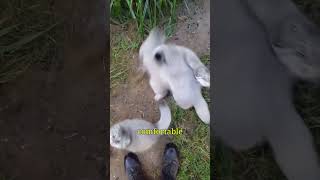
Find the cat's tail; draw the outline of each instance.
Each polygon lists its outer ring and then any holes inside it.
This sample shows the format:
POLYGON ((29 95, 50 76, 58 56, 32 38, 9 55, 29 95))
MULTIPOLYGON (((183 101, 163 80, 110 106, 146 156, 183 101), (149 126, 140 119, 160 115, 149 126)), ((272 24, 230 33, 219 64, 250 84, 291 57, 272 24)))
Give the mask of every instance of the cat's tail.
POLYGON ((194 107, 196 111, 197 114, 202 121, 207 124, 210 124, 210 115, 209 108, 207 103, 201 94, 197 100, 197 101, 194 105, 194 107))
POLYGON ((169 107, 165 100, 161 100, 159 103, 160 116, 160 120, 155 124, 157 129, 168 129, 170 125, 171 121, 171 112, 169 107))

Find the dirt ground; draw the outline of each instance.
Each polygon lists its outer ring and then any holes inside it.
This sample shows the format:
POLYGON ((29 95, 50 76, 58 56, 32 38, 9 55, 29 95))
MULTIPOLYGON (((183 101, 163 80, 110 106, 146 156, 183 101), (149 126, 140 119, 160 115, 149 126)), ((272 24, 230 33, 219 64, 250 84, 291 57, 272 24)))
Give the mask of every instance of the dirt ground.
POLYGON ((52 2, 54 9, 66 20, 65 27, 61 31, 65 39, 58 53, 58 59, 45 71, 42 66, 36 65, 17 80, 8 84, 0 85, 0 175, 16 180, 36 180, 44 179, 48 180, 71 179, 86 180, 105 179, 106 127, 108 99, 105 92, 106 88, 105 80, 107 75, 104 68, 103 59, 106 54, 106 14, 105 0, 98 0, 93 3, 89 0, 80 0, 66 1, 58 0, 52 2))
MULTIPOLYGON (((124 83, 112 90, 110 100, 111 125, 121 120, 133 118, 141 118, 154 122, 158 121, 159 117, 158 107, 156 105, 153 99, 154 95, 148 83, 148 77, 141 74, 137 69, 137 56, 138 58, 137 52, 132 55, 133 62, 127 62, 130 67, 127 83, 124 83)), ((184 3, 178 9, 178 21, 176 31, 173 36, 169 41, 177 44, 186 46, 192 49, 200 56, 210 54, 210 0, 195 1, 189 0, 186 7, 184 3)), ((158 179, 161 168, 161 159, 165 144, 171 140, 163 136, 158 143, 146 152, 137 154, 142 163, 145 172, 149 177, 149 179, 158 179)), ((123 165, 123 158, 127 152, 112 148, 110 148, 110 180, 125 180, 127 179, 123 165)), ((111 35, 121 29, 118 27, 111 27, 111 35)))

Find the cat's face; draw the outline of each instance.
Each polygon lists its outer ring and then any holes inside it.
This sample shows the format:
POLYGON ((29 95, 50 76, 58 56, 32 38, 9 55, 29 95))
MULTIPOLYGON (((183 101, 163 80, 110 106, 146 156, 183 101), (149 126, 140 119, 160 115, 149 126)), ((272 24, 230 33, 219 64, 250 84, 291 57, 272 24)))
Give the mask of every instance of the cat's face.
POLYGON ((114 147, 119 149, 123 149, 127 148, 130 144, 131 143, 131 139, 130 135, 124 128, 117 124, 112 127, 111 126, 110 133, 110 145, 114 147))

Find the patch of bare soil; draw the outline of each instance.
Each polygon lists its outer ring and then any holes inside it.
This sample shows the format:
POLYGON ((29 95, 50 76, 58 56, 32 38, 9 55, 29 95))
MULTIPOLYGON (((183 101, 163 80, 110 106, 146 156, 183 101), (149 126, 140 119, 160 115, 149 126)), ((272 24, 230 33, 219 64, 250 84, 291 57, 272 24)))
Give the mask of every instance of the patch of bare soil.
POLYGON ((105 132, 106 130, 107 110, 106 86, 105 82, 106 74, 103 62, 106 49, 106 9, 104 0, 91 1, 87 0, 64 1, 60 0, 54 2, 55 9, 66 19, 65 31, 61 30, 66 39, 61 48, 60 57, 47 71, 36 65, 31 68, 24 76, 11 83, 0 86, 0 174, 15 180, 36 180, 40 179, 51 180, 67 179, 92 180, 105 179, 106 175, 105 166, 106 140, 105 132))
POLYGON ((192 0, 187 0, 182 2, 182 5, 178 9, 178 20, 176 32, 172 38, 171 37, 171 42, 176 44, 185 46, 190 48, 198 54, 198 56, 209 55, 210 49, 210 0, 202 0, 198 1, 192 0))
MULTIPOLYGON (((132 54, 132 62, 128 62, 128 66, 130 66, 129 76, 128 77, 127 82, 119 86, 111 92, 110 103, 110 111, 112 120, 111 125, 122 120, 133 118, 140 118, 154 122, 159 121, 159 113, 158 108, 153 99, 154 94, 148 82, 148 77, 143 75, 137 69, 138 65, 137 64, 138 58, 137 53, 132 54)), ((177 44, 189 47, 193 50, 200 56, 209 54, 210 42, 210 0, 196 1, 187 0, 187 6, 183 3, 179 10, 177 27, 176 32, 170 41, 177 44)), ((159 179, 159 175, 161 168, 161 161, 164 148, 166 143, 167 143, 171 140, 167 137, 163 136, 157 144, 147 151, 143 153, 139 153, 138 156, 141 161, 145 172, 149 177, 151 179, 159 179)), ((123 159, 127 152, 118 150, 111 147, 110 150, 110 179, 115 180, 125 180, 127 179, 124 168, 123 159)))

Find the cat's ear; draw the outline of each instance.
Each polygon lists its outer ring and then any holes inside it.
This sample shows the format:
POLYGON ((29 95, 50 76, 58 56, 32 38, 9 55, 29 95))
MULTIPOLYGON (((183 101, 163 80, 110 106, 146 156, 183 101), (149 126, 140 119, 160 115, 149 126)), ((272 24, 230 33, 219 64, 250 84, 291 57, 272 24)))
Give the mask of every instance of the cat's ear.
POLYGON ((166 41, 166 37, 163 31, 164 30, 162 30, 158 27, 154 27, 150 32, 149 36, 157 37, 157 40, 160 41, 158 42, 162 44, 166 41))

